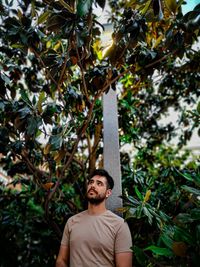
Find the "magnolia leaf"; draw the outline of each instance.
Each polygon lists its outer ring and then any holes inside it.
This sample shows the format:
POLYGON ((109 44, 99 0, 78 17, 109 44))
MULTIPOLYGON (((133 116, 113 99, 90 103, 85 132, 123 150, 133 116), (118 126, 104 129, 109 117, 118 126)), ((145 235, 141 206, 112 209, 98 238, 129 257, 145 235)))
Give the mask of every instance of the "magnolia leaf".
POLYGON ((174 254, 181 257, 185 257, 186 256, 187 246, 184 242, 173 242, 173 246, 172 247, 174 254))
POLYGON ((184 185, 181 187, 181 188, 195 195, 200 196, 200 190, 199 190, 195 188, 184 185))
POLYGON ((30 119, 29 117, 27 121, 28 123, 27 130, 27 134, 32 136, 35 135, 42 123, 42 121, 40 117, 30 117, 30 119))
POLYGON ((77 14, 81 17, 86 16, 84 15, 88 14, 89 11, 92 5, 92 0, 78 0, 77 7, 77 14))
POLYGON ((66 151, 64 150, 61 150, 57 151, 54 157, 54 159, 57 163, 61 161, 65 156, 66 155, 66 151))
POLYGON ((45 146, 43 151, 44 155, 46 155, 50 152, 51 144, 47 143, 49 144, 45 144, 47 145, 45 146))
POLYGON ((191 215, 187 213, 179 213, 176 217, 176 221, 177 221, 183 224, 191 223, 195 220, 191 217, 191 215))
POLYGON ((197 4, 194 9, 194 11, 200 11, 200 4, 197 4))
POLYGON ((194 242, 194 237, 195 236, 191 235, 191 233, 187 231, 183 228, 176 226, 174 227, 174 231, 175 229, 173 239, 176 240, 184 242, 188 244, 194 244, 195 240, 194 242))
POLYGON ((144 203, 148 201, 151 195, 151 190, 147 190, 147 192, 146 193, 143 201, 144 203))
POLYGON ((20 44, 12 44, 11 46, 12 48, 16 48, 23 49, 24 47, 24 45, 20 44))
POLYGON ((24 102, 29 106, 32 107, 32 104, 30 100, 29 99, 27 92, 25 90, 21 89, 20 92, 21 97, 24 102))
POLYGON ((128 207, 120 207, 122 208, 117 208, 116 211, 120 213, 125 213, 128 209, 128 207))
POLYGON ((52 16, 48 18, 47 22, 47 26, 46 26, 48 30, 57 32, 60 31, 60 30, 63 26, 66 21, 65 18, 58 14, 54 15, 56 14, 52 15, 52 16))
POLYGON ((196 208, 192 209, 190 213, 192 218, 192 219, 197 220, 199 220, 200 222, 200 209, 199 208, 196 208))
POLYGON ((138 189, 137 186, 134 187, 135 191, 136 194, 140 200, 143 200, 143 196, 142 195, 138 189))
POLYGON ((175 168, 175 169, 177 172, 179 174, 186 179, 193 182, 194 180, 194 178, 190 175, 189 174, 180 172, 179 170, 175 168))
POLYGON ((63 139, 61 134, 56 134, 58 135, 52 135, 49 140, 49 142, 51 145, 51 149, 54 150, 60 149, 61 146, 63 142, 63 139))
POLYGON ((143 207, 143 211, 146 216, 147 216, 149 224, 152 224, 153 220, 153 216, 152 215, 148 209, 149 208, 143 207))
POLYGON ((38 103, 37 102, 37 107, 39 112, 42 113, 42 104, 45 99, 45 93, 46 92, 42 91, 39 96, 38 103))
POLYGON ((177 11, 179 5, 177 4, 176 0, 165 0, 166 7, 167 7, 169 11, 175 14, 177 11))
POLYGON ((166 246, 170 249, 172 249, 173 241, 174 240, 170 237, 173 236, 173 229, 172 231, 169 227, 169 229, 161 234, 160 238, 165 245, 166 246))
POLYGON ((138 262, 141 266, 147 266, 146 261, 147 259, 145 254, 142 249, 136 246, 133 247, 134 254, 138 262))
POLYGON ((148 0, 144 7, 141 11, 141 14, 145 15, 149 9, 152 1, 150 0, 148 0))
POLYGON ((161 248, 153 245, 151 246, 150 246, 144 249, 144 251, 149 250, 153 252, 154 254, 162 256, 166 256, 168 257, 173 256, 173 253, 170 249, 166 248, 161 248))
POLYGON ((63 0, 59 0, 59 1, 62 5, 64 7, 71 13, 74 13, 74 9, 67 3, 63 0))
POLYGON ((200 114, 200 102, 198 102, 197 109, 198 114, 200 114))
POLYGON ((37 23, 40 24, 46 22, 47 19, 50 13, 51 12, 47 11, 43 13, 39 16, 37 23))
POLYGON ((47 190, 51 189, 54 185, 54 183, 52 182, 47 182, 49 183, 42 184, 42 187, 46 190, 47 190))
POLYGON ((6 84, 10 84, 11 82, 9 77, 5 74, 1 74, 1 78, 3 79, 6 84))
POLYGON ((164 36, 162 33, 156 40, 153 46, 153 48, 156 48, 162 41, 164 36))
POLYGON ((29 107, 25 107, 23 108, 18 110, 20 120, 21 119, 22 119, 26 117, 26 116, 31 114, 31 111, 29 107))

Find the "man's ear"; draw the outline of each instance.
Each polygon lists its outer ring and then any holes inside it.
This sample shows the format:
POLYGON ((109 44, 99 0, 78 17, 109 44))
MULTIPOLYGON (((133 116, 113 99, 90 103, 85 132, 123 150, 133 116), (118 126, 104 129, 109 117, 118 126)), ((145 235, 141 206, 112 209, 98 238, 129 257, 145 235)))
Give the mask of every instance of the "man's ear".
POLYGON ((107 199, 112 193, 112 190, 111 189, 107 189, 106 195, 107 199))

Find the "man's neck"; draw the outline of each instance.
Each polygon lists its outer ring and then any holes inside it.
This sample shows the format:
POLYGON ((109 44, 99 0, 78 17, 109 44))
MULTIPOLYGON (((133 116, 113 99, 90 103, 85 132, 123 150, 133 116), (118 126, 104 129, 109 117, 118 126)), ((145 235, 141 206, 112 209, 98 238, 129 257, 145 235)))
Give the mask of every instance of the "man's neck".
POLYGON ((88 214, 93 215, 99 215, 103 213, 107 210, 105 206, 105 203, 103 202, 97 205, 93 205, 95 204, 88 203, 88 214))

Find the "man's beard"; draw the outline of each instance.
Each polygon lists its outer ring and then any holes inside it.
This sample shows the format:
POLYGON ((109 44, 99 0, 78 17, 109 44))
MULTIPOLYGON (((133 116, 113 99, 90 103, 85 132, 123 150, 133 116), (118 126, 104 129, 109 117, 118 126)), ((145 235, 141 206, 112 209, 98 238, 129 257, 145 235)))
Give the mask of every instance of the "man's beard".
POLYGON ((88 193, 90 192, 87 192, 86 197, 87 201, 91 204, 95 205, 99 205, 101 203, 106 199, 106 193, 102 194, 98 195, 100 194, 96 194, 95 196, 90 197, 88 193))

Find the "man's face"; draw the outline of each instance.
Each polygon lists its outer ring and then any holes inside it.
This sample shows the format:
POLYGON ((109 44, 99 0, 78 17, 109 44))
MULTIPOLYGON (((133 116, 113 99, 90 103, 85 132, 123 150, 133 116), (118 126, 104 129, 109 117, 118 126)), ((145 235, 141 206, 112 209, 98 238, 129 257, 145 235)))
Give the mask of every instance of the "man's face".
POLYGON ((111 189, 108 189, 107 186, 107 182, 106 178, 102 176, 97 175, 93 177, 88 181, 87 192, 87 199, 91 204, 95 204, 97 205, 104 201, 111 193, 111 189))

